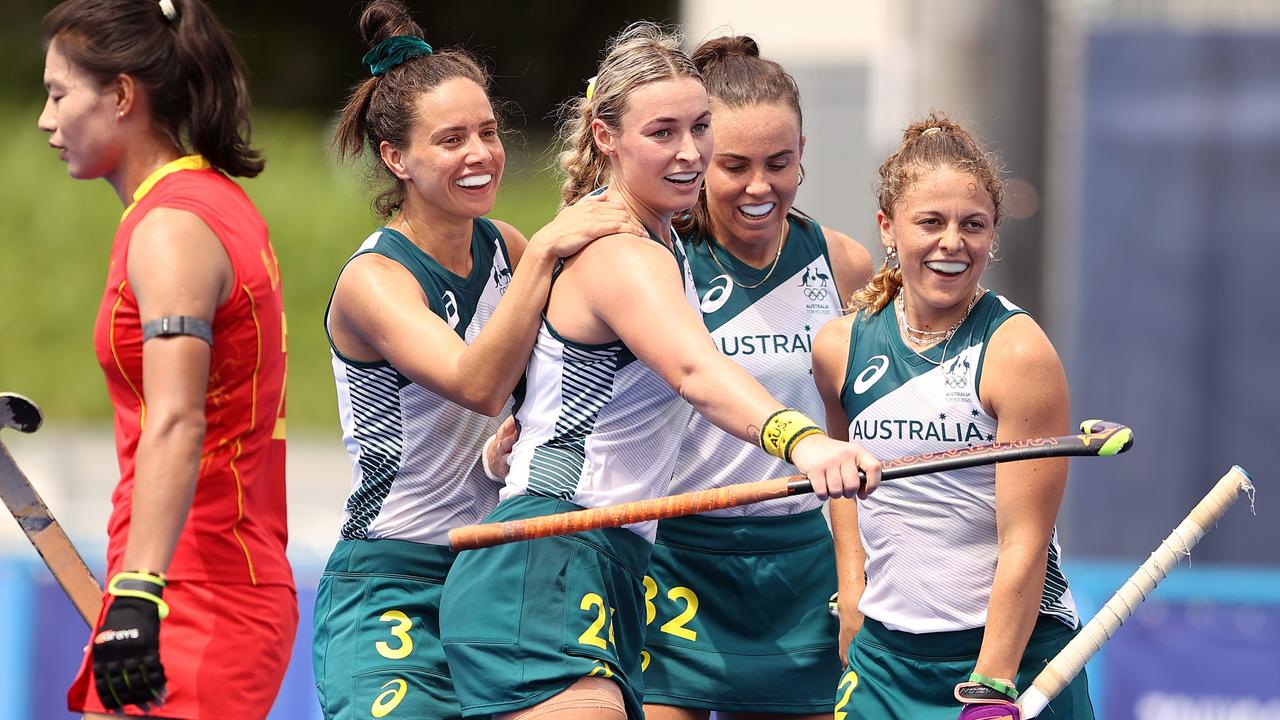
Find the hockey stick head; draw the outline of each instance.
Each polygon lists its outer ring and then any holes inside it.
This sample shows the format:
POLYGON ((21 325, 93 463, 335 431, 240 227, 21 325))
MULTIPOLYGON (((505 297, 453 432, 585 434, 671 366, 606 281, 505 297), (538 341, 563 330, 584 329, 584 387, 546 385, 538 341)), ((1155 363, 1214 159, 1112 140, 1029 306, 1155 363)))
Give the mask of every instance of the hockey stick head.
POLYGON ((41 427, 43 419, 42 412, 34 402, 24 396, 13 393, 0 393, 0 428, 12 428, 24 433, 33 433, 41 427))
POLYGON ((1096 447, 1096 455, 1105 457, 1119 454, 1128 451, 1133 445, 1134 439, 1132 430, 1123 424, 1100 420, 1086 420, 1080 424, 1081 433, 1080 438, 1086 447, 1096 447))

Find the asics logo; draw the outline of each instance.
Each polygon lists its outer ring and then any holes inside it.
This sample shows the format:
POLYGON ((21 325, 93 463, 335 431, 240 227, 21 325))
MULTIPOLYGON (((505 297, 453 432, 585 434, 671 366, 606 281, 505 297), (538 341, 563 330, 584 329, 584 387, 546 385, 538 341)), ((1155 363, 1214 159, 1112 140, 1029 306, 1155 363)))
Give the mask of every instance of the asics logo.
POLYGON ((711 286, 701 299, 700 309, 705 314, 710 314, 721 308, 728 300, 734 286, 733 280, 725 273, 712 279, 711 286))
POLYGON ((889 358, 884 355, 877 355, 869 358, 868 365, 854 380, 853 389, 855 394, 862 394, 872 387, 885 373, 889 364, 889 358))
POLYGON ((446 316, 446 321, 451 329, 456 329, 459 321, 458 306, 456 298, 452 291, 446 291, 442 296, 444 303, 444 308, 446 316))
POLYGON ((369 713, 375 718, 381 718, 386 716, 398 706, 403 699, 408 689, 407 682, 399 677, 386 683, 382 686, 384 690, 375 698, 369 713))

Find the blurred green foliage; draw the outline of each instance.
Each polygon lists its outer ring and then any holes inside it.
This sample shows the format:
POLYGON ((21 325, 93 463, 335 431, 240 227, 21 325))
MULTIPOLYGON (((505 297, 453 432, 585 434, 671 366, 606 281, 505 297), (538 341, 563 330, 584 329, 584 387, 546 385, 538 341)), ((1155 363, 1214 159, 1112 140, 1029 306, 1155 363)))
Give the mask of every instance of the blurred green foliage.
MULTIPOLYGON (((645 19, 669 22, 676 20, 676 0, 529 0, 517 3, 500 0, 472 0, 446 3, 403 0, 435 48, 464 47, 479 57, 495 76, 495 96, 512 102, 513 125, 539 135, 548 132, 550 112, 564 99, 584 91, 586 78, 593 76, 606 40, 633 21, 645 19)), ((254 106, 328 115, 340 105, 348 88, 366 75, 359 61, 367 48, 362 46, 356 26, 361 4, 339 0, 205 0, 229 31, 246 64, 254 106)), ((50 0, 0 0, 0 47, 5 48, 5 62, 0 64, 0 99, 31 101, 41 98, 42 56, 39 27, 42 16, 57 3, 50 0)))
MULTIPOLYGON (((349 254, 378 223, 370 211, 360 171, 340 168, 327 153, 328 124, 351 86, 365 76, 359 61, 364 52, 356 30, 359 3, 306 0, 206 0, 226 26, 246 63, 255 108, 254 143, 267 154, 267 171, 244 185, 268 221, 283 271, 290 335, 289 417, 291 427, 332 427, 336 422, 334 392, 321 316, 338 269, 349 254)), ((6 58, 0 65, 0 315, 0 390, 28 393, 42 404, 52 420, 99 421, 111 413, 90 343, 111 241, 122 208, 106 182, 72 182, 34 125, 43 99, 39 22, 53 1, 0 0, 0 43, 6 58)), ((474 0, 464 3, 427 3, 405 0, 433 46, 471 49, 491 70, 508 125, 518 134, 508 139, 508 167, 494 214, 530 234, 551 217, 559 199, 554 178, 538 170, 550 164, 544 149, 556 105, 583 91, 608 38, 636 19, 673 20, 676 0, 530 0, 520 3, 474 0)))
MULTIPOLYGON (((110 244, 123 207, 105 181, 72 181, 34 124, 40 107, 0 105, 0 154, 5 160, 0 178, 0 368, 0 390, 25 393, 38 401, 51 419, 97 422, 110 417, 110 406, 92 348, 92 326, 102 293, 110 244)), ((265 152, 269 164, 261 177, 241 182, 267 220, 282 269, 289 333, 289 426, 309 428, 336 427, 336 402, 322 315, 337 272, 351 252, 379 223, 369 208, 362 166, 340 167, 327 150, 329 128, 325 122, 305 114, 262 112, 255 119, 254 144, 265 152)), ((528 142, 533 158, 521 154, 519 141, 508 142, 508 165, 493 214, 531 235, 554 214, 558 201, 558 182, 549 170, 543 141, 528 142)))

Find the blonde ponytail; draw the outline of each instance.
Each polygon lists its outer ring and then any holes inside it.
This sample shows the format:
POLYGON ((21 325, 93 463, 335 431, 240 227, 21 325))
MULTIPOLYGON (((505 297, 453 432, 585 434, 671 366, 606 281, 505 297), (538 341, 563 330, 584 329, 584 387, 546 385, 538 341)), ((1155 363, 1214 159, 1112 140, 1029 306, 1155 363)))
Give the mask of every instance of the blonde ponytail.
POLYGON ((565 120, 559 131, 561 142, 564 148, 557 156, 559 168, 566 175, 561 190, 562 205, 570 205, 590 193, 597 187, 608 182, 607 176, 609 169, 607 159, 595 144, 591 128, 592 116, 591 101, 584 96, 566 102, 565 120))
POLYGON ((849 311, 865 310, 869 316, 876 314, 883 310, 891 302, 902 287, 903 281, 901 269, 895 264, 891 264, 888 255, 880 268, 864 287, 855 292, 851 300, 849 311))

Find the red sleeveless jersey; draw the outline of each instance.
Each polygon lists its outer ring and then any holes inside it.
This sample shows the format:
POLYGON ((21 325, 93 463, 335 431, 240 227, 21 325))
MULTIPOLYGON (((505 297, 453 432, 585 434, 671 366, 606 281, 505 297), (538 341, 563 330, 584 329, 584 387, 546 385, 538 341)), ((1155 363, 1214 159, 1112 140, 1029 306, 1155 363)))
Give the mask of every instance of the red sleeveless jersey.
POLYGON ((278 266, 265 223, 240 186, 196 157, 187 157, 163 167, 144 182, 115 234, 105 292, 95 326, 94 343, 114 408, 115 435, 121 478, 113 494, 113 511, 109 520, 108 576, 120 571, 129 531, 137 445, 147 414, 142 375, 142 335, 137 302, 127 281, 127 255, 133 230, 151 209, 163 206, 196 214, 220 240, 233 267, 234 285, 230 297, 216 310, 205 409, 206 427, 195 494, 167 574, 170 579, 249 584, 292 584, 292 574, 285 553, 287 538, 285 483, 285 324, 278 266))

